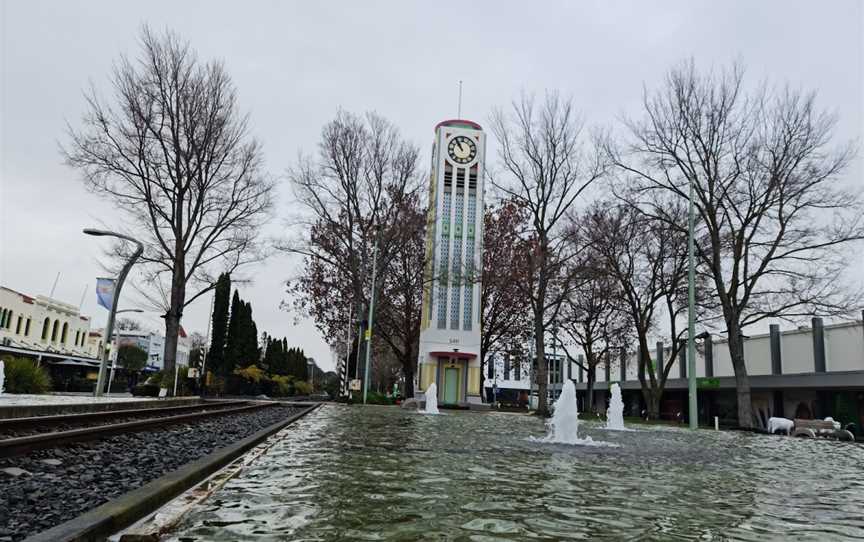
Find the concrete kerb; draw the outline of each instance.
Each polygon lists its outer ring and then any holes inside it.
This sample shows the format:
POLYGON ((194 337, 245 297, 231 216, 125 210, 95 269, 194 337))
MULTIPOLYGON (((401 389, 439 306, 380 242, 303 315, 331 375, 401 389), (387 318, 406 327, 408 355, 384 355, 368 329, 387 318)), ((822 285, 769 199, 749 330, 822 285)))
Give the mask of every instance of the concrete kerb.
POLYGON ((294 403, 293 406, 305 406, 305 409, 244 439, 219 449, 204 457, 188 464, 100 506, 74 519, 27 538, 24 542, 62 542, 103 540, 112 534, 128 526, 153 511, 229 463, 268 437, 321 406, 322 404, 294 403))

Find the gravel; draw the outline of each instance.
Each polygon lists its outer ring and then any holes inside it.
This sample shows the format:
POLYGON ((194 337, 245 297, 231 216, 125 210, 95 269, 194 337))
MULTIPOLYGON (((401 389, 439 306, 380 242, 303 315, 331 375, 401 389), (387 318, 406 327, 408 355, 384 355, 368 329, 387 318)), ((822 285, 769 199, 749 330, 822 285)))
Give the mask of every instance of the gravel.
POLYGON ((26 456, 0 459, 0 542, 20 540, 64 522, 203 456, 248 436, 297 412, 298 408, 277 406, 258 411, 222 416, 145 432, 118 435, 99 440, 32 452, 26 456))

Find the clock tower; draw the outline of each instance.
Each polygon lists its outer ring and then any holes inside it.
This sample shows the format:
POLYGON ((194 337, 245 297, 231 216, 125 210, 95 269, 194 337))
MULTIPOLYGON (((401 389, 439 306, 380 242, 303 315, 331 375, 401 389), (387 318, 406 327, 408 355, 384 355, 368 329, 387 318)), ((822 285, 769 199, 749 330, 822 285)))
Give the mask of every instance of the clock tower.
POLYGON ((480 340, 481 336, 480 280, 482 273, 482 246, 485 143, 486 137, 480 125, 469 120, 446 120, 436 126, 432 154, 432 168, 430 176, 423 300, 416 389, 418 398, 424 396, 432 383, 436 383, 439 404, 464 406, 481 402, 480 340))

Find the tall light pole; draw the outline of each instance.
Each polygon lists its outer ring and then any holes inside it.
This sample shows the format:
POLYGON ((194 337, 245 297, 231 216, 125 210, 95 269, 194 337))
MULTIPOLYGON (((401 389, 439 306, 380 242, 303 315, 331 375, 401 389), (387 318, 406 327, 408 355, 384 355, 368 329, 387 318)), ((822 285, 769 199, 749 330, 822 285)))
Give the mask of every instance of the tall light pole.
MULTIPOLYGON (((108 381, 108 385, 106 394, 110 396, 110 387, 112 383, 119 354, 119 330, 115 330, 111 350, 111 355, 112 359, 111 368, 108 381)), ((140 309, 122 309, 116 311, 116 314, 127 313, 143 313, 144 311, 140 309)))
MULTIPOLYGON (((105 336, 110 343, 112 335, 117 307, 122 286, 132 266, 142 253, 144 248, 141 242, 131 237, 118 233, 110 231, 93 229, 83 229, 83 233, 94 236, 105 236, 116 237, 134 243, 136 248, 132 255, 124 265, 116 280, 111 307, 106 325, 106 331, 105 336)), ((107 366, 108 356, 108 349, 103 349, 102 358, 99 370, 96 387, 94 391, 94 397, 101 397, 103 394, 102 387, 104 383, 107 366)))
POLYGON ((365 405, 367 401, 368 386, 369 378, 369 371, 371 351, 371 344, 373 324, 377 268, 378 237, 377 234, 373 252, 372 288, 371 286, 369 309, 368 316, 368 326, 366 332, 366 341, 367 339, 363 382, 363 404, 365 405))
POLYGON ((689 185, 688 242, 688 346, 687 355, 689 410, 689 428, 695 430, 698 426, 698 409, 696 375, 695 322, 695 234, 694 181, 691 177, 689 185))

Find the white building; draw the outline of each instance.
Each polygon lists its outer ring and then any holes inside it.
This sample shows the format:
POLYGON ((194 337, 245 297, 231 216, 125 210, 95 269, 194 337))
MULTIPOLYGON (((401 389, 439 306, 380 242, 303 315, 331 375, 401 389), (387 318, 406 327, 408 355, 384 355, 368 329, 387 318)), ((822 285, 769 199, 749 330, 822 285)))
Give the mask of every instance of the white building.
POLYGON ((418 367, 418 397, 422 396, 432 383, 437 383, 439 404, 465 405, 481 403, 480 344, 480 284, 483 214, 485 135, 478 123, 465 120, 447 120, 436 125, 432 156, 427 226, 425 284, 422 309, 418 367))
POLYGON ((88 343, 90 328, 90 318, 80 314, 76 306, 44 296, 30 296, 0 285, 0 345, 10 347, 36 351, 52 352, 77 356, 92 357, 91 349, 88 343))
MULTIPOLYGON (((137 330, 135 331, 120 331, 117 336, 118 345, 134 344, 148 353, 148 360, 147 365, 153 368, 164 369, 164 348, 165 338, 163 334, 149 331, 137 330)), ((181 325, 177 348, 176 361, 178 366, 188 366, 191 347, 191 342, 181 325)))

